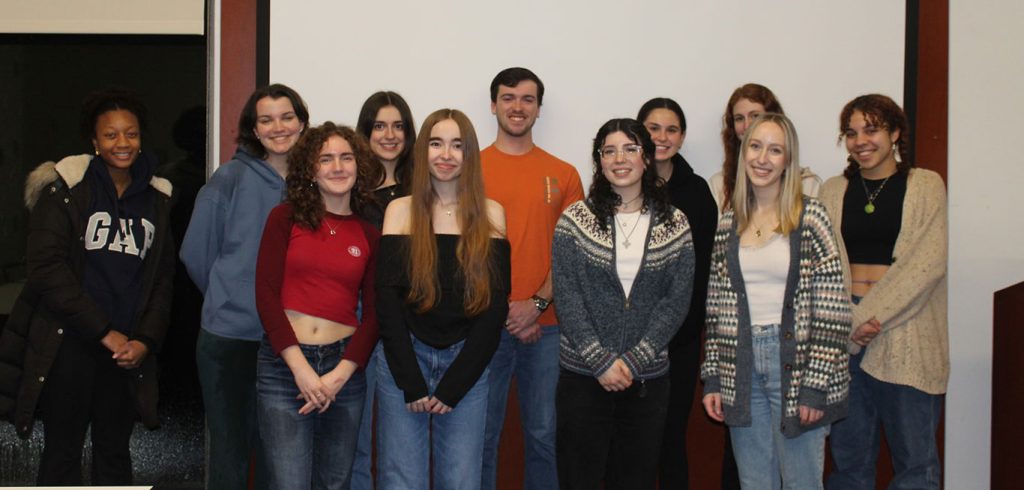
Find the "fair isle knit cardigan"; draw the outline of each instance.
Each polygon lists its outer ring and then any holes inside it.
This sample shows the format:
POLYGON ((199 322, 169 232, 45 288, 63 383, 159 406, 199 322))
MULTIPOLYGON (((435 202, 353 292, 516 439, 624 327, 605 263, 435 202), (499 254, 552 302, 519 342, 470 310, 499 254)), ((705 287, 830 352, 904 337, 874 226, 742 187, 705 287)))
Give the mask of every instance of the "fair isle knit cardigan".
MULTIPOLYGON (((790 259, 780 329, 780 357, 783 410, 781 432, 787 437, 795 437, 807 430, 832 423, 846 415, 849 380, 847 345, 851 327, 851 305, 844 279, 839 249, 825 207, 817 200, 805 196, 799 228, 789 234, 790 259), (815 424, 803 426, 798 419, 800 405, 824 411, 824 416, 815 424)), ((753 353, 750 316, 738 253, 739 239, 732 210, 722 215, 716 235, 712 255, 707 306, 705 357, 701 370, 705 394, 721 393, 726 425, 748 427, 751 423, 750 398, 753 363, 753 353)))
POLYGON ((688 312, 692 295, 695 258, 690 227, 684 214, 673 207, 668 220, 659 220, 654 215, 646 237, 641 265, 627 297, 616 270, 615 225, 603 226, 584 200, 578 201, 565 210, 557 223, 553 240, 552 261, 552 282, 560 328, 560 364, 562 368, 583 375, 599 377, 619 358, 631 369, 634 380, 647 380, 667 374, 669 364, 667 347, 688 312))

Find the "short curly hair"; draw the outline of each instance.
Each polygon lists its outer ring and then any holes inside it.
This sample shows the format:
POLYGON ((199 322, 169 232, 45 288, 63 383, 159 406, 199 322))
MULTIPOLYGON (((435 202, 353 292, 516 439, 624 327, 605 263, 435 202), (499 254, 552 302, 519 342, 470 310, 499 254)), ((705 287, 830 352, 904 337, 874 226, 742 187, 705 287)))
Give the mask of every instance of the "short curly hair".
MULTIPOLYGON (((861 112, 869 123, 888 132, 899 131, 899 139, 895 142, 900 158, 897 162, 897 172, 907 174, 914 165, 909 156, 909 127, 907 118, 902 108, 889 97, 881 94, 867 94, 855 98, 844 106, 839 117, 840 130, 837 142, 841 145, 845 138, 845 133, 850 127, 850 121, 855 110, 861 112)), ((849 179, 859 174, 860 166, 852 156, 847 157, 848 164, 844 171, 844 176, 849 179)))
POLYGON ((286 179, 287 191, 286 201, 293 206, 291 219, 295 223, 312 230, 318 229, 325 212, 325 204, 315 180, 316 172, 319 165, 318 157, 325 143, 333 136, 341 137, 351 146, 357 165, 357 174, 356 181, 351 191, 351 206, 354 213, 361 216, 375 201, 374 194, 375 184, 379 181, 381 169, 376 156, 372 152, 366 139, 348 126, 343 126, 327 121, 321 125, 307 130, 302 135, 288 156, 289 173, 286 179))

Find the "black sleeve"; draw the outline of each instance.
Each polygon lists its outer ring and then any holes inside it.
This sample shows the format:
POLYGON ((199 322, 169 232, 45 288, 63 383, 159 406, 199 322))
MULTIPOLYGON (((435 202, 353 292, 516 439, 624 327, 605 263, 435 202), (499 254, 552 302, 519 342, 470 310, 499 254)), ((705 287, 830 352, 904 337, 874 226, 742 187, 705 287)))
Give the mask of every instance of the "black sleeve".
POLYGON ((510 292, 510 252, 509 243, 504 240, 496 240, 492 245, 492 257, 495 265, 491 282, 491 297, 489 307, 474 318, 462 349, 438 383, 434 396, 450 407, 454 407, 479 379, 489 363, 500 342, 501 329, 508 314, 508 299, 510 292))
POLYGON ((376 305, 378 328, 388 366, 399 388, 404 392, 406 402, 413 402, 428 395, 428 388, 417 361, 410 337, 410 329, 406 323, 410 313, 406 300, 408 289, 408 281, 405 269, 406 263, 403 242, 408 238, 404 236, 392 235, 381 236, 376 271, 376 305))
POLYGON ((74 208, 74 197, 62 181, 58 180, 44 188, 31 212, 26 253, 27 279, 25 288, 38 295, 48 311, 52 312, 63 324, 78 331, 82 338, 99 340, 110 330, 110 320, 102 310, 84 291, 81 280, 72 269, 70 253, 73 245, 81 246, 79 234, 85 230, 72 230, 74 221, 71 216, 74 208))

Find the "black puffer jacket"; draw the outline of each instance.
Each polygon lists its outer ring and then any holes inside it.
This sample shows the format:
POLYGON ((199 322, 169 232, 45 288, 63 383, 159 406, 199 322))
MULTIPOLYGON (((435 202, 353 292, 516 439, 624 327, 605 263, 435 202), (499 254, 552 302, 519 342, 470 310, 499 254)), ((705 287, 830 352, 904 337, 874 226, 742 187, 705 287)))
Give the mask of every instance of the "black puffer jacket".
MULTIPOLYGON (((65 158, 58 163, 48 162, 35 169, 27 179, 25 195, 26 206, 31 210, 27 252, 27 282, 13 308, 0 340, 0 414, 14 423, 19 436, 26 438, 31 434, 40 394, 66 331, 74 330, 82 338, 99 340, 108 332, 110 323, 106 314, 91 300, 81 286, 85 264, 84 238, 87 212, 94 189, 85 177, 92 155, 77 155, 65 158)), ((155 241, 143 261, 143 282, 139 305, 134 317, 132 339, 144 339, 150 350, 142 365, 134 371, 133 393, 137 411, 143 423, 151 429, 159 426, 156 410, 158 388, 156 355, 168 328, 175 254, 169 224, 171 185, 165 179, 153 177, 150 182, 155 213, 155 241)))

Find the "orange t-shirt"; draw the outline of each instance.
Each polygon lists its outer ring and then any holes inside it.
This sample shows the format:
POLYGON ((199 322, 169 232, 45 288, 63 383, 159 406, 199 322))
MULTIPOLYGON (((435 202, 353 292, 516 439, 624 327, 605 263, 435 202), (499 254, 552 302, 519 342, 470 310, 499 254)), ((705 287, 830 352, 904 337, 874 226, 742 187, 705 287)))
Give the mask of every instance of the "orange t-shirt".
MULTIPOLYGON (((537 147, 522 155, 508 155, 491 145, 481 152, 482 167, 486 196, 504 206, 506 218, 507 236, 511 246, 512 288, 510 298, 515 301, 531 298, 543 284, 550 270, 552 240, 555 226, 563 210, 584 197, 579 175, 576 168, 537 147)), ((542 325, 557 325, 554 303, 537 320, 542 325)))

